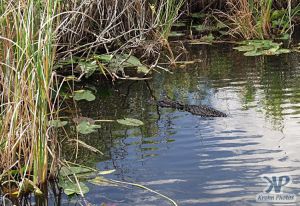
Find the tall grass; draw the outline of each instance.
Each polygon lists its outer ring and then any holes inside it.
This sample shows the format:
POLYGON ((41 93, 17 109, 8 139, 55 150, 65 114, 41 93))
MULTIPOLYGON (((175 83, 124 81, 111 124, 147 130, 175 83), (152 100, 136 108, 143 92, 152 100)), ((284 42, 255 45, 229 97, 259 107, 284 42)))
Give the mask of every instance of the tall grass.
POLYGON ((267 39, 271 38, 275 36, 286 34, 291 34, 293 27, 292 23, 292 19, 297 12, 299 12, 299 9, 292 10, 291 0, 288 0, 286 6, 288 8, 280 8, 280 10, 275 10, 275 6, 282 1, 268 0, 226 0, 228 8, 229 8, 227 12, 217 12, 227 19, 231 23, 227 26, 230 28, 230 34, 235 37, 239 38, 248 39, 267 39))
MULTIPOLYGON (((112 53, 120 52, 138 47, 147 39, 149 34, 159 28, 161 36, 166 39, 173 23, 177 17, 180 8, 184 0, 177 1, 173 0, 158 2, 155 11, 151 10, 148 0, 126 0, 122 1, 100 0, 69 0, 65 1, 55 0, 0 0, 0 93, 0 163, 1 181, 10 183, 14 181, 36 185, 46 182, 48 177, 56 173, 59 150, 57 138, 53 129, 50 125, 50 121, 58 118, 58 96, 56 75, 53 71, 53 66, 58 55, 89 54, 97 52, 112 53)), ((22 190, 22 184, 17 184, 18 189, 22 190)))
MULTIPOLYGON (((0 140, 1 144, 0 153, 0 165, 2 181, 6 180, 9 182, 17 179, 22 182, 32 182, 36 185, 46 182, 48 176, 49 166, 52 162, 56 160, 55 153, 57 141, 55 136, 49 126, 49 120, 53 118, 55 114, 55 102, 52 101, 52 92, 54 88, 54 74, 52 70, 56 51, 55 44, 55 27, 57 18, 53 18, 58 12, 60 0, 26 0, 22 1, 8 0, 0 0, 0 24, 1 28, 0 33, 0 67, 1 101, 0 105, 1 115, 0 140)), ((50 167, 50 173, 55 172, 55 167, 50 167)))

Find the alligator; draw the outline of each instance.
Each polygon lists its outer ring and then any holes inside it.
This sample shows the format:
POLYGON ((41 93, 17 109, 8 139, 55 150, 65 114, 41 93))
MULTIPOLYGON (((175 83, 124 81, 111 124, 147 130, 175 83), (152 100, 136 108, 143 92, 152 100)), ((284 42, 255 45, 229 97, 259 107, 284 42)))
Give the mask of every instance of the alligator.
POLYGON ((204 105, 193 105, 183 104, 179 102, 170 100, 171 99, 162 99, 164 100, 160 100, 156 101, 156 104, 160 107, 168 108, 172 108, 189 112, 194 115, 196 115, 204 117, 227 117, 227 114, 226 114, 211 107, 204 105))

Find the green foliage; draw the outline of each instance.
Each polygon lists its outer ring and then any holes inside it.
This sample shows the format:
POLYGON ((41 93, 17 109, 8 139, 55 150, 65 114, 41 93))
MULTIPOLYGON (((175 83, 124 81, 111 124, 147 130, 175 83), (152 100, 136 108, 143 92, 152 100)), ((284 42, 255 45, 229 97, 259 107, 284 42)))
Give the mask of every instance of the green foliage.
POLYGON ((125 118, 123 119, 119 119, 116 121, 120 124, 128 126, 133 126, 137 127, 139 126, 143 126, 144 124, 143 122, 137 119, 129 118, 125 118))
POLYGON ((63 190, 66 195, 71 196, 77 194, 81 194, 83 195, 89 192, 89 189, 84 183, 80 182, 79 183, 71 181, 68 179, 63 179, 65 180, 60 180, 58 184, 63 190))
POLYGON ((78 132, 85 135, 88 134, 95 132, 96 132, 97 128, 98 129, 102 127, 100 125, 96 125, 88 121, 82 120, 84 121, 82 121, 78 124, 76 128, 78 132))
POLYGON ((68 121, 55 120, 51 120, 50 122, 49 120, 49 125, 56 128, 63 127, 67 125, 68 123, 68 121))
POLYGON ((159 33, 162 39, 167 40, 170 34, 172 26, 176 20, 178 16, 180 8, 182 7, 185 1, 186 0, 170 0, 162 1, 164 2, 160 4, 158 0, 153 0, 151 3, 151 7, 153 15, 158 17, 157 21, 158 21, 159 26, 159 33))
POLYGON ((246 52, 243 54, 246 56, 251 56, 270 55, 277 55, 287 53, 291 52, 290 51, 289 49, 285 49, 281 48, 281 44, 279 43, 274 42, 270 40, 250 40, 246 41, 240 42, 241 46, 235 47, 233 48, 235 49, 242 52, 246 52))
POLYGON ((65 177, 72 175, 77 175, 85 173, 90 173, 94 171, 90 169, 85 167, 76 166, 72 166, 66 167, 68 166, 63 166, 60 170, 60 176, 65 177))
POLYGON ((90 101, 94 101, 96 98, 94 94, 89 90, 76 90, 78 91, 74 91, 74 100, 78 101, 83 100, 90 101))

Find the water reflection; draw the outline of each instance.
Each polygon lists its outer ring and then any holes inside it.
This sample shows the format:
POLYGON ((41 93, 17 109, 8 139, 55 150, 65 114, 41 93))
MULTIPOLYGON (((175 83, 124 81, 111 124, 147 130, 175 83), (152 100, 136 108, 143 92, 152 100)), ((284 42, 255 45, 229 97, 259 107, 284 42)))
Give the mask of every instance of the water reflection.
MULTIPOLYGON (((105 152, 105 157, 82 151, 82 162, 96 164, 99 169, 110 169, 114 168, 118 171, 109 177, 117 179, 142 183, 167 195, 178 201, 179 205, 257 205, 255 195, 263 191, 266 184, 258 177, 265 173, 286 173, 293 175, 294 183, 291 187, 285 188, 285 192, 291 192, 300 195, 300 160, 299 156, 300 140, 299 128, 300 108, 300 74, 299 55, 294 54, 274 57, 247 58, 225 46, 218 47, 194 47, 186 48, 191 52, 182 56, 182 60, 199 59, 203 60, 179 69, 172 75, 165 73, 157 75, 149 82, 153 95, 145 82, 118 82, 112 90, 111 87, 98 89, 98 99, 90 104, 79 103, 82 115, 98 119, 116 119, 124 117, 138 118, 146 124, 141 128, 129 128, 114 124, 103 124, 103 129, 87 137, 80 137, 86 142, 105 152), (152 95, 159 97, 166 93, 170 98, 192 104, 207 104, 229 114, 229 118, 203 118, 171 109, 161 109, 148 102, 152 95)), ((137 188, 96 187, 90 184, 91 190, 87 198, 90 202, 97 205, 102 202, 111 203, 118 205, 169 205, 163 199, 137 188)))

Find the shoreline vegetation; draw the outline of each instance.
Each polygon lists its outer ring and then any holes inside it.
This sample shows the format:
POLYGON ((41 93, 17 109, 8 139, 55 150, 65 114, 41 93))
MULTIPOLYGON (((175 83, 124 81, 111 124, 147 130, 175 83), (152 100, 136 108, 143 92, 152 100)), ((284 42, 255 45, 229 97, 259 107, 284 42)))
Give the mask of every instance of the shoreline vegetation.
MULTIPOLYGON (((66 178, 73 179, 74 185, 71 194, 84 195, 85 187, 77 179, 75 174, 91 171, 84 167, 75 167, 73 163, 68 162, 61 157, 63 148, 60 136, 67 122, 60 119, 67 100, 76 106, 76 101, 82 100, 93 101, 93 95, 83 90, 75 90, 74 83, 97 72, 112 80, 121 79, 143 80, 148 78, 150 71, 164 69, 158 63, 162 55, 166 55, 170 65, 176 65, 176 60, 169 42, 171 38, 184 38, 195 44, 210 44, 217 40, 228 40, 237 42, 237 49, 249 56, 266 55, 276 55, 292 51, 282 48, 282 42, 290 42, 294 29, 300 22, 300 4, 290 0, 217 0, 213 1, 199 0, 123 0, 70 0, 66 1, 54 0, 0 0, 0 132, 0 163, 1 195, 19 198, 29 193, 41 194, 43 184, 52 179, 64 182, 66 178), (137 71, 138 77, 129 77, 123 69, 134 67, 137 71), (68 85, 71 93, 65 96, 61 91, 63 85, 68 85)), ((78 119, 73 121, 83 134, 100 127, 95 120, 85 119, 78 119)), ((82 147, 101 153, 78 139, 72 139, 75 148, 82 147)), ((143 123, 130 119, 117 121, 121 124, 137 126, 143 123)))

